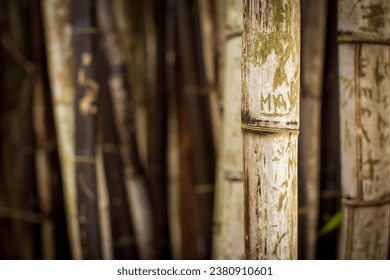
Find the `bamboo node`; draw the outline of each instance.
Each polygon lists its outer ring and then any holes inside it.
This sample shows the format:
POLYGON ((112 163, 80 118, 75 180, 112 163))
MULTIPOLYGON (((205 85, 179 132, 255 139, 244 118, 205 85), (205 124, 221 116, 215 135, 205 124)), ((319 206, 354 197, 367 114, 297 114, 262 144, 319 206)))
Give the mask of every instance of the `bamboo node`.
POLYGON ((363 200, 347 198, 343 198, 342 200, 342 204, 347 207, 357 208, 358 207, 376 207, 385 205, 390 203, 390 195, 387 195, 383 197, 378 199, 368 200, 363 200))
POLYGON ((226 30, 226 39, 230 39, 236 37, 241 37, 243 33, 243 30, 240 28, 230 28, 226 30))
POLYGON ((73 35, 75 36, 89 34, 98 34, 98 28, 94 27, 87 27, 85 28, 81 28, 75 29, 73 35))
POLYGON ((203 95, 207 95, 212 91, 214 87, 211 85, 188 85, 183 87, 183 93, 186 95, 191 95, 193 94, 202 96, 203 95))
POLYGON ((196 188, 196 192, 197 194, 208 193, 213 193, 214 191, 214 185, 212 184, 198 184, 200 185, 196 185, 195 190, 196 188))
POLYGON ((242 122, 241 127, 243 130, 260 132, 277 133, 284 133, 289 132, 287 133, 299 134, 299 130, 297 129, 289 128, 285 128, 273 127, 257 126, 243 123, 242 122))
POLYGON ((237 172, 225 171, 224 174, 225 179, 231 181, 243 181, 243 172, 237 172))
POLYGON ((89 156, 85 156, 77 155, 74 157, 74 161, 77 163, 78 163, 95 164, 96 162, 96 161, 95 157, 89 156))
POLYGON ((388 45, 390 44, 390 40, 388 39, 373 38, 362 36, 350 34, 342 34, 338 35, 337 39, 339 43, 344 43, 348 44, 348 43, 352 44, 357 43, 364 44, 379 44, 388 45))

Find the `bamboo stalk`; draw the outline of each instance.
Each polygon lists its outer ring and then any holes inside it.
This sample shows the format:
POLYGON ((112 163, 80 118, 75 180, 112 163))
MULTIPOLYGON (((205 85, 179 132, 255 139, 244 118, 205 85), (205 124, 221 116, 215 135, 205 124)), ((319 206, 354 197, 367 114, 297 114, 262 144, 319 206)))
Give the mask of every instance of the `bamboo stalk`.
POLYGON ((179 54, 181 65, 184 98, 187 105, 191 137, 193 138, 194 158, 195 184, 198 208, 197 207, 200 230, 200 235, 199 256, 203 259, 209 259, 211 255, 212 216, 214 195, 215 158, 209 107, 209 100, 205 90, 206 82, 201 53, 199 46, 200 42, 198 37, 199 33, 196 33, 196 19, 191 11, 191 3, 184 1, 177 1, 177 23, 179 54))
POLYGON ((221 145, 217 168, 217 178, 214 217, 213 242, 213 259, 245 259, 244 232, 244 197, 243 174, 242 143, 240 116, 241 82, 242 23, 242 1, 238 0, 231 0, 226 3, 225 25, 223 32, 226 37, 224 64, 223 80, 225 84, 223 86, 223 112, 221 145))
POLYGON ((177 94, 175 66, 176 66, 175 32, 176 20, 175 12, 176 0, 167 0, 166 9, 166 66, 166 79, 168 95, 168 122, 167 126, 168 134, 167 138, 168 170, 168 216, 170 229, 172 258, 175 259, 182 259, 183 242, 182 241, 182 232, 180 224, 180 154, 178 107, 178 98, 177 94))
MULTIPOLYGON (((148 53, 147 42, 147 34, 150 33, 147 29, 147 20, 151 21, 151 15, 147 13, 145 6, 147 5, 146 1, 129 0, 116 0, 112 1, 113 9, 124 52, 128 73, 127 77, 134 101, 135 111, 135 123, 137 131, 137 139, 139 155, 142 166, 147 167, 148 163, 148 151, 147 144, 148 134, 147 103, 149 88, 153 88, 148 79, 147 75, 152 75, 148 72, 154 73, 152 70, 148 71, 148 68, 154 69, 154 66, 150 67, 148 63, 144 62, 150 60, 148 53)), ((152 49, 152 53, 155 51, 152 49)))
POLYGON ((301 111, 302 127, 299 142, 300 149, 299 152, 299 179, 301 187, 299 197, 299 208, 305 211, 300 211, 298 230, 299 243, 298 255, 299 259, 315 259, 316 248, 319 204, 320 164, 320 129, 322 97, 322 86, 325 43, 326 9, 327 1, 323 1, 302 0, 302 82, 301 111))
POLYGON ((77 221, 77 203, 75 169, 74 159, 75 136, 74 123, 75 125, 74 114, 73 63, 73 48, 72 44, 73 36, 72 13, 72 0, 45 0, 43 3, 43 15, 46 46, 50 82, 52 97, 54 108, 54 117, 59 148, 60 161, 64 191, 64 195, 68 233, 70 240, 72 259, 81 259, 81 251, 78 226, 77 221))
POLYGON ((153 127, 148 134, 148 175, 152 196, 154 223, 155 227, 156 259, 171 259, 170 244, 170 239, 168 215, 168 207, 167 200, 168 196, 167 183, 167 111, 168 101, 166 77, 166 38, 167 34, 166 21, 166 1, 157 0, 153 2, 153 6, 156 42, 156 58, 155 79, 156 88, 148 93, 148 127, 153 127))
MULTIPOLYGON (((3 149, 4 179, 7 203, 10 207, 23 211, 36 211, 36 198, 35 187, 33 177, 34 164, 33 153, 33 148, 32 109, 31 94, 32 74, 34 70, 34 66, 28 58, 28 48, 26 48, 27 37, 27 32, 24 25, 26 6, 19 1, 13 1, 5 4, 5 12, 2 18, 1 42, 3 53, 3 61, 8 70, 4 73, 4 87, 5 91, 3 95, 4 112, 2 118, 2 127, 4 137, 5 136, 3 149)), ((30 259, 39 256, 33 239, 38 230, 39 226, 22 222, 19 220, 12 220, 13 234, 16 241, 12 246, 17 259, 30 259)))
POLYGON ((143 171, 138 158, 137 145, 135 130, 134 109, 129 90, 129 87, 126 79, 127 75, 125 62, 123 51, 115 24, 113 20, 112 8, 108 2, 104 0, 98 0, 98 17, 99 23, 102 33, 107 61, 110 70, 110 74, 108 81, 113 107, 115 126, 118 132, 121 157, 124 165, 124 178, 130 201, 130 205, 137 243, 139 247, 140 257, 143 259, 149 259, 154 258, 153 238, 151 209, 144 176, 143 171))
POLYGON ((244 27, 242 85, 242 119, 244 162, 246 257, 250 259, 297 259, 297 146, 299 123, 300 31, 300 3, 296 0, 274 1, 258 1, 246 0, 244 4, 244 27))
POLYGON ((217 156, 219 153, 219 147, 222 123, 220 109, 221 105, 221 101, 219 98, 216 85, 216 80, 215 75, 217 67, 215 66, 216 54, 216 45, 217 41, 215 38, 215 33, 216 29, 214 7, 215 9, 215 1, 205 0, 197 0, 199 14, 199 18, 202 53, 204 62, 204 68, 209 98, 210 114, 211 118, 215 152, 217 156))
POLYGON ((75 95, 76 144, 75 149, 76 181, 78 205, 78 218, 80 234, 80 240, 83 259, 102 259, 101 242, 101 237, 98 208, 98 204, 99 198, 97 194, 96 153, 96 131, 97 119, 96 115, 98 111, 97 103, 100 86, 97 81, 98 77, 97 68, 98 64, 97 47, 97 30, 95 14, 95 1, 85 0, 76 2, 73 7, 74 15, 74 29, 75 85, 75 95))
POLYGON ((339 255, 340 259, 386 259, 388 255, 390 223, 390 187, 389 182, 390 170, 389 131, 390 113, 388 103, 390 84, 390 76, 387 69, 390 58, 390 14, 386 11, 390 10, 390 3, 384 0, 380 1, 364 0, 366 1, 344 1, 339 3, 338 24, 340 83, 341 160, 342 200, 343 217, 340 240, 339 255))
MULTIPOLYGON (((179 179, 180 187, 179 198, 178 196, 180 219, 181 239, 182 243, 180 247, 181 249, 181 259, 199 259, 202 257, 201 250, 204 243, 200 231, 198 207, 195 189, 196 184, 194 166, 193 153, 193 141, 190 132, 188 116, 188 105, 185 101, 185 97, 178 91, 177 101, 179 144, 179 155, 180 175, 179 179)), ((180 88, 182 80, 181 75, 182 74, 177 66, 176 78, 177 88, 180 88)))
MULTIPOLYGON (((104 166, 105 177, 109 195, 109 200, 113 253, 114 259, 138 259, 138 254, 135 239, 133 227, 129 210, 129 202, 127 198, 125 185, 123 179, 123 165, 121 161, 119 144, 118 143, 118 137, 113 118, 112 102, 109 96, 109 89, 106 81, 102 82, 101 98, 102 118, 101 116, 102 136, 101 143, 102 147, 104 166)), ((102 64, 102 68, 106 69, 106 64, 102 64)))
POLYGON ((44 101, 45 95, 45 88, 42 71, 43 57, 43 40, 40 4, 38 1, 33 1, 31 5, 31 20, 32 32, 34 35, 33 59, 35 63, 35 69, 33 91, 33 122, 36 138, 36 147, 35 159, 38 195, 41 212, 45 218, 41 225, 42 259, 55 259, 55 247, 54 224, 52 220, 52 192, 50 184, 50 165, 48 155, 48 134, 46 126, 46 105, 44 101))

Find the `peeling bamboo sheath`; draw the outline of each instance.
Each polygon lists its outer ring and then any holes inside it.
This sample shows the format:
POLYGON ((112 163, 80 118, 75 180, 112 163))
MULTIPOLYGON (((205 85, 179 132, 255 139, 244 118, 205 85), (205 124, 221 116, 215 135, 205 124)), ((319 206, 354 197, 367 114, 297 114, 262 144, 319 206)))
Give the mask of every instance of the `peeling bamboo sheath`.
POLYGON ((245 221, 246 259, 297 259, 297 145, 299 125, 300 28, 300 1, 295 0, 273 1, 259 1, 245 0, 244 5, 244 24, 242 86, 242 104, 241 113, 243 133, 245 199, 245 221))
POLYGON ((390 59, 390 16, 387 12, 390 8, 390 2, 383 0, 377 1, 365 0, 363 1, 342 1, 339 5, 339 38, 340 92, 340 100, 342 187, 342 193, 343 219, 339 252, 341 259, 386 259, 388 255, 390 224, 390 183, 390 152, 388 148, 390 136, 389 122, 390 110, 387 100, 390 92, 390 76, 387 69, 390 59))

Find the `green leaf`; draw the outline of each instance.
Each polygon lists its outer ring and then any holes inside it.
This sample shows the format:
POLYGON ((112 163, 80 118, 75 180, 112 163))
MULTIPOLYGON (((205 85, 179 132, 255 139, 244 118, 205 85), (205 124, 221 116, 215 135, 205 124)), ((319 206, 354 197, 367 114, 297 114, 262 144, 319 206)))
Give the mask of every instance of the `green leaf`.
POLYGON ((318 237, 320 237, 336 229, 340 226, 342 219, 342 211, 340 210, 334 214, 321 229, 318 234, 318 237))

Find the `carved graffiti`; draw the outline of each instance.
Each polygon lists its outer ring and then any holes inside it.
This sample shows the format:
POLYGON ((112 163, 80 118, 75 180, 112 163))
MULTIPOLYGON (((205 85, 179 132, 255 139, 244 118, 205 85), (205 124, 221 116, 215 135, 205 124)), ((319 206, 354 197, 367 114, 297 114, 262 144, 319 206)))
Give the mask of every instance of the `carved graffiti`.
POLYGON ((97 107, 94 103, 97 101, 97 97, 99 89, 98 83, 94 80, 87 77, 87 68, 91 65, 93 58, 92 54, 85 52, 81 53, 81 66, 78 72, 77 78, 79 84, 85 87, 85 91, 83 96, 80 100, 78 105, 80 111, 82 115, 95 114, 97 111, 97 107))

